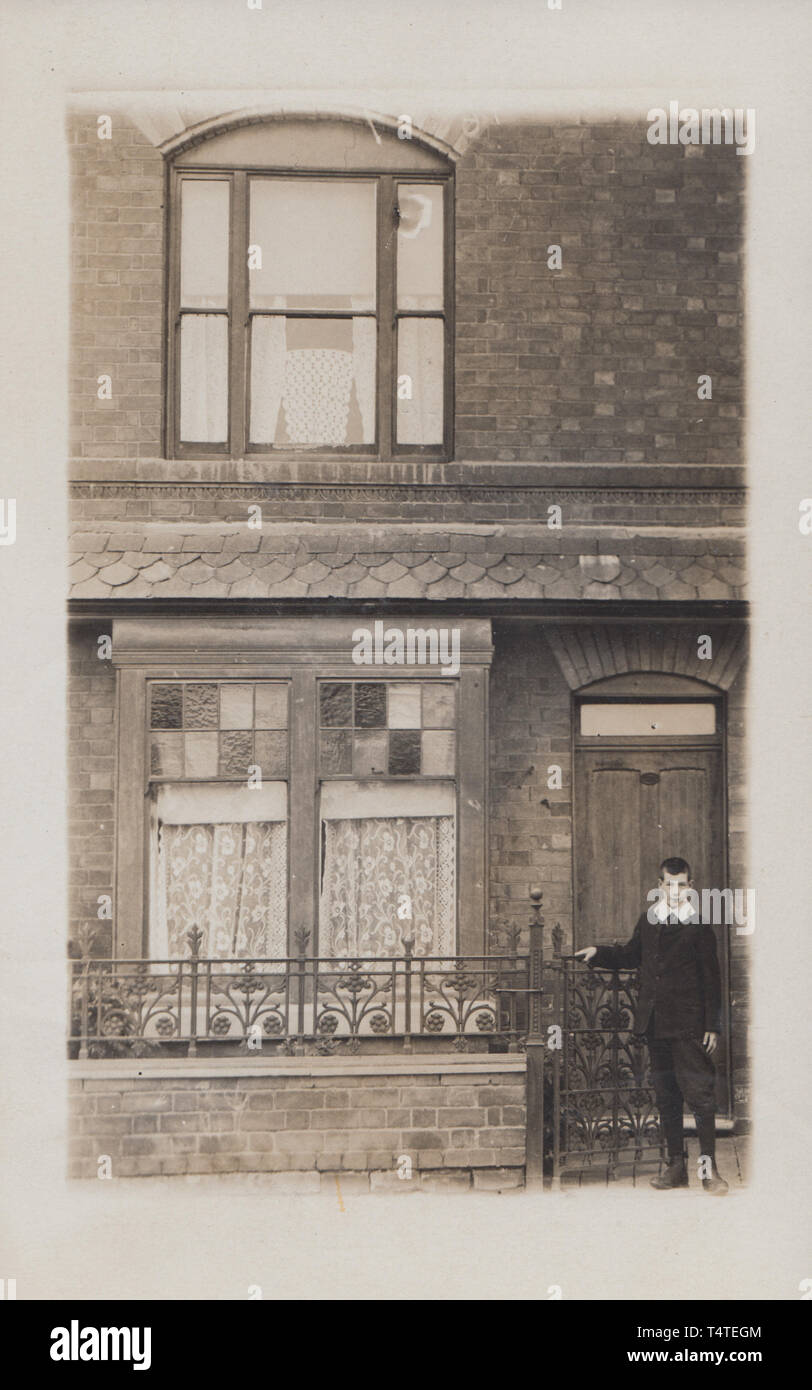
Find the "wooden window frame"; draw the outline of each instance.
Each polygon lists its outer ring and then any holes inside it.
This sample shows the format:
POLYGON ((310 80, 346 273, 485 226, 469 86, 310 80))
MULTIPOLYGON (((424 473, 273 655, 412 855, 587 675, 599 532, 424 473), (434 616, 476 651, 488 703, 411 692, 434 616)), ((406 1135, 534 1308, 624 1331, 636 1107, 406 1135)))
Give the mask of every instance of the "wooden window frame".
POLYGON ((400 460, 449 461, 453 456, 454 290, 454 180, 453 170, 390 168, 290 168, 243 165, 228 168, 215 164, 185 164, 181 155, 168 167, 167 190, 168 222, 168 266, 165 346, 166 380, 164 455, 178 459, 267 457, 284 461, 358 458, 381 462, 400 460), (247 252, 249 241, 249 178, 370 181, 376 184, 376 303, 374 311, 250 309, 247 252), (282 317, 372 317, 377 324, 375 442, 367 445, 287 449, 249 443, 251 318, 275 314, 282 317), (180 301, 180 228, 181 182, 186 179, 221 180, 230 184, 229 289, 227 309, 182 309, 180 301), (193 443, 180 439, 180 332, 182 315, 209 313, 228 316, 228 437, 225 443, 193 443), (443 309, 400 310, 396 304, 397 197, 400 184, 438 184, 444 188, 443 309), (437 318, 444 322, 443 399, 443 441, 435 445, 397 444, 397 338, 399 321, 408 318, 437 318))
MULTIPOLYGON (((270 780, 288 782, 288 941, 290 954, 296 954, 298 933, 309 932, 309 954, 317 950, 320 847, 320 791, 323 780, 318 767, 319 685, 322 680, 359 679, 359 667, 318 652, 291 658, 290 649, 274 658, 230 659, 228 654, 190 657, 193 642, 170 649, 156 662, 153 644, 146 645, 141 656, 129 652, 117 669, 118 742, 114 954, 121 959, 147 956, 149 941, 150 774, 148 756, 148 683, 152 680, 282 680, 289 684, 288 775, 270 780)), ((487 692, 489 656, 475 652, 453 678, 457 687, 457 765, 455 778, 426 779, 420 776, 385 779, 398 782, 453 781, 456 789, 457 883, 456 915, 458 950, 465 955, 486 953, 487 692)), ((399 668, 397 681, 427 680, 425 667, 399 668)), ((127 619, 114 623, 114 661, 118 639, 116 630, 127 619)), ((391 671, 379 676, 392 680, 391 671)))

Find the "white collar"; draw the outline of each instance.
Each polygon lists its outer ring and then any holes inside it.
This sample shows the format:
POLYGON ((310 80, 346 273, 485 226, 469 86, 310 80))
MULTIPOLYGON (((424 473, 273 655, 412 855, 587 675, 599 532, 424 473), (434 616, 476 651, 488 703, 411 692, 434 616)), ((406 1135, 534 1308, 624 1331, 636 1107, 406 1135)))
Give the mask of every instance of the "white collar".
MULTIPOLYGON (((671 915, 671 910, 668 905, 667 898, 663 897, 658 902, 654 910, 655 915, 661 924, 671 915)), ((677 913, 678 918, 680 922, 685 923, 695 915, 694 910, 690 902, 686 900, 681 903, 677 913)))

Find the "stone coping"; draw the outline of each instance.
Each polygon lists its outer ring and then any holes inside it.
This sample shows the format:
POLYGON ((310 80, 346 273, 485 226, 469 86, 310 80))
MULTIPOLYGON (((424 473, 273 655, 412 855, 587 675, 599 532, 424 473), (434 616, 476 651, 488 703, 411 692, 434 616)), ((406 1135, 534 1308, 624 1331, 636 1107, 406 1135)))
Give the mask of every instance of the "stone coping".
POLYGON ((179 1079, 198 1080, 217 1077, 291 1077, 429 1075, 442 1073, 457 1078, 487 1074, 494 1072, 524 1074, 526 1063, 525 1054, 454 1054, 348 1056, 344 1057, 310 1056, 274 1058, 206 1058, 194 1057, 181 1059, 157 1058, 127 1058, 78 1060, 68 1062, 68 1080, 156 1080, 179 1079))
POLYGON ((68 476, 72 482, 119 482, 273 484, 360 486, 408 486, 416 484, 455 487, 540 487, 649 489, 678 488, 736 489, 745 487, 746 471, 742 466, 729 464, 563 463, 504 461, 398 461, 303 459, 283 460, 265 456, 250 456, 240 459, 168 459, 158 456, 153 458, 109 459, 71 458, 68 463, 68 476))

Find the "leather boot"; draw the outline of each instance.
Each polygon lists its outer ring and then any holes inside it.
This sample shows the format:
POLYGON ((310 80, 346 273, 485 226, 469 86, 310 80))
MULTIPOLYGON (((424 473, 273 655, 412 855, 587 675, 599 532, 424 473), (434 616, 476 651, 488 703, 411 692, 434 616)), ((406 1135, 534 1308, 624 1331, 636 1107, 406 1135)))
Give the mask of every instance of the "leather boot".
POLYGON ((729 1185, 722 1177, 718 1170, 714 1161, 712 1165, 712 1175, 702 1179, 702 1186, 704 1191, 712 1195, 726 1195, 729 1189, 729 1185))
POLYGON ((660 1190, 668 1190, 688 1186, 688 1178, 685 1153, 676 1157, 669 1155, 669 1160, 665 1169, 657 1177, 650 1179, 650 1185, 654 1188, 660 1190))

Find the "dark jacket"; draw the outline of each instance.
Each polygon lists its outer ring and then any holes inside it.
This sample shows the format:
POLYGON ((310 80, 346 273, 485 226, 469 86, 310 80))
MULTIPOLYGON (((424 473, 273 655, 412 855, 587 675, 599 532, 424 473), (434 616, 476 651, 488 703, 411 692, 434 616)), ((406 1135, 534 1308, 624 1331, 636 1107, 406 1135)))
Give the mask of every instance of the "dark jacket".
POLYGON ((630 940, 622 946, 599 946, 589 966, 613 969, 640 969, 640 986, 636 1009, 634 1032, 659 1037, 701 1038, 708 1031, 719 1033, 721 1029, 721 982, 715 935, 712 927, 694 918, 683 924, 671 925, 651 924, 645 912, 640 916, 630 940))

